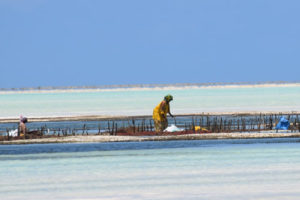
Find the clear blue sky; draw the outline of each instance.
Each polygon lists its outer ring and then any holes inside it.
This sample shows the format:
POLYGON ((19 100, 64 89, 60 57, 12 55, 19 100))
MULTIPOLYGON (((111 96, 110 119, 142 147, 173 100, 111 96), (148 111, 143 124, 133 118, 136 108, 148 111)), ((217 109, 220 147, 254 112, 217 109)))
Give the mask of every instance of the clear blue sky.
POLYGON ((186 83, 260 81, 298 81, 300 72, 300 1, 296 0, 153 0, 146 1, 139 0, 0 0, 0 67, 1 71, 0 88, 50 86, 67 86, 156 83, 186 83))

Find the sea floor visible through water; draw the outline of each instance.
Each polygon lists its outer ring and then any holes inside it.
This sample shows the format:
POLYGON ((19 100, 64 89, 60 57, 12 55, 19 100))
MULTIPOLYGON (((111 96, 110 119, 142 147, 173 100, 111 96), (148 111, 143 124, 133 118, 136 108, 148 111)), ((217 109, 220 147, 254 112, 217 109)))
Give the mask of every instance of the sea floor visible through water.
MULTIPOLYGON (((266 200, 298 200, 300 196, 299 188, 300 182, 299 166, 300 162, 300 138, 292 138, 226 139, 216 139, 219 135, 209 140, 173 140, 165 141, 76 143, 0 145, 0 200, 40 199, 51 200, 94 200, 98 199, 115 200, 139 199, 144 200, 157 199, 162 200, 193 199, 216 200, 222 199, 243 200, 261 199, 266 200)), ((95 135, 110 132, 112 127, 135 126, 153 129, 151 118, 153 108, 169 93, 175 98, 171 103, 171 112, 176 116, 175 120, 170 118, 169 123, 184 128, 191 125, 202 125, 216 131, 221 131, 221 124, 225 129, 229 127, 275 131, 274 126, 281 116, 287 117, 293 125, 294 132, 300 130, 298 114, 300 110, 300 84, 281 85, 208 87, 180 87, 84 90, 0 91, 0 120, 13 120, 0 123, 0 135, 5 136, 9 130, 17 129, 19 115, 29 117, 28 130, 35 130, 44 128, 45 134, 54 135, 63 133, 79 135, 95 135), (30 121, 30 119, 73 117, 79 116, 109 116, 113 119, 51 121, 30 121), (248 113, 257 115, 239 116, 234 113, 248 113), (127 117, 126 120, 117 120, 116 116, 127 117), (147 116, 142 119, 134 116, 147 116)))
POLYGON ((166 94, 172 94, 174 99, 171 103, 171 112, 176 115, 183 114, 188 114, 215 113, 219 114, 230 113, 261 113, 271 112, 275 113, 284 112, 295 112, 300 111, 300 104, 298 100, 300 97, 300 83, 283 84, 241 85, 234 85, 207 87, 203 86, 193 86, 181 87, 176 84, 164 87, 136 88, 93 89, 69 90, 41 90, 9 91, 0 91, 0 119, 17 119, 22 115, 31 118, 54 117, 91 116, 123 116, 152 115, 153 108, 162 100, 166 94))
POLYGON ((117 199, 125 200, 131 199, 151 200, 149 199, 170 200, 184 199, 191 200, 197 199, 214 200, 220 199, 247 200, 253 199, 276 200, 288 199, 293 200, 299 199, 300 194, 299 190, 300 180, 299 166, 300 162, 300 138, 274 138, 272 139, 207 140, 177 141, 139 142, 57 144, 11 145, 0 145, 0 200, 40 199, 51 200, 64 199, 89 200, 104 199, 108 200, 117 199))

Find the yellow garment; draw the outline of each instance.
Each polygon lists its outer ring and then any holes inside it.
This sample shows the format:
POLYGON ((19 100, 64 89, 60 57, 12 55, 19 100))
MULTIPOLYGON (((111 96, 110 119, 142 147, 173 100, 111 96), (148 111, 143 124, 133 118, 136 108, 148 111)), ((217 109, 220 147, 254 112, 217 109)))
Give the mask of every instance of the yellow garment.
POLYGON ((154 108, 153 113, 153 119, 157 121, 163 121, 167 120, 166 115, 167 117, 167 113, 169 112, 169 105, 170 104, 166 103, 164 108, 161 109, 161 105, 163 101, 161 102, 154 108))
POLYGON ((168 126, 168 121, 166 120, 162 121, 154 120, 154 125, 156 133, 157 132, 161 132, 165 130, 168 126))

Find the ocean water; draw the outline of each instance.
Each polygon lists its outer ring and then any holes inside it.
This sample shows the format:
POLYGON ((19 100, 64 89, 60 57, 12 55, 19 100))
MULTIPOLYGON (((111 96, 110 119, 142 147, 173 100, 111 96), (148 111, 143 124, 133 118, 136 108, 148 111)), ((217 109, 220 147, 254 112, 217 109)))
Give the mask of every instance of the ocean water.
POLYGON ((55 200, 65 199, 88 200, 105 199, 110 200, 115 199, 167 200, 195 199, 216 200, 223 199, 242 200, 258 199, 271 200, 300 199, 300 168, 300 138, 286 138, 284 139, 213 140, 183 141, 139 142, 73 144, 46 144, 24 145, 0 145, 0 200, 36 199, 55 200))
POLYGON ((300 111, 300 85, 280 85, 278 86, 266 86, 262 87, 258 86, 246 87, 204 87, 196 88, 192 87, 180 88, 144 89, 143 88, 137 89, 101 90, 96 90, 92 91, 88 90, 72 91, 62 91, 27 92, 23 93, 13 92, 0 92, 0 118, 18 118, 20 114, 30 117, 78 116, 83 115, 123 116, 144 115, 152 115, 152 110, 163 98, 167 94, 173 94, 174 100, 171 104, 171 111, 175 114, 193 114, 205 112, 216 112, 220 113, 225 112, 283 112, 300 111))

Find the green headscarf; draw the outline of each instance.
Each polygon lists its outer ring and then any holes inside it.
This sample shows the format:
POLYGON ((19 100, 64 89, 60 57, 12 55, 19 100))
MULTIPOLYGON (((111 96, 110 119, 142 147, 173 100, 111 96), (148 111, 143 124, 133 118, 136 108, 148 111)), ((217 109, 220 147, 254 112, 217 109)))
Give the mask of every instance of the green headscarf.
POLYGON ((173 96, 169 94, 165 96, 164 98, 167 102, 171 102, 169 101, 173 100, 173 96))

